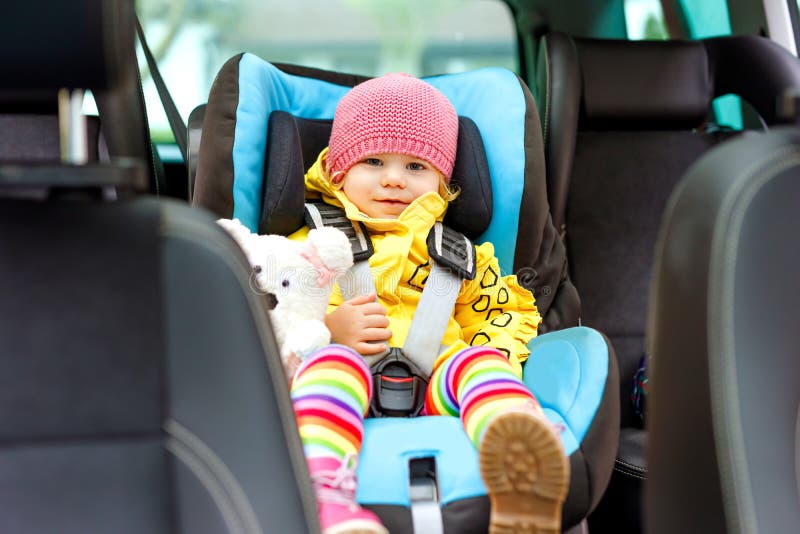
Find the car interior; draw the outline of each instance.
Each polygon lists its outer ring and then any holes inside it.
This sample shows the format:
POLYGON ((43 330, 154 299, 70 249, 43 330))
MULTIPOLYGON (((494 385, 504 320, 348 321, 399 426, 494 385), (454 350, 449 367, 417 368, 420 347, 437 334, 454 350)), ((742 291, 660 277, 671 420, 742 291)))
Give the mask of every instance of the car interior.
MULTIPOLYGON (((797 0, 441 0, 436 2, 167 0, 12 0, 0 24, 0 55, 7 72, 0 84, 0 188, 3 298, 0 302, 3 437, 0 453, 0 532, 320 532, 313 495, 265 298, 252 290, 248 259, 214 219, 237 217, 262 234, 289 234, 303 225, 303 175, 328 140, 336 102, 354 85, 385 72, 402 71, 421 77, 448 95, 460 117, 456 173, 462 193, 447 212, 446 223, 473 240, 494 242, 503 274, 514 274, 533 293, 543 319, 522 379, 541 401, 550 420, 560 425, 572 475, 560 527, 566 533, 791 532, 800 521, 800 360, 788 337, 796 323, 799 183, 800 11, 797 0)), ((368 418, 357 500, 377 513, 391 533, 487 533, 489 502, 477 468, 477 456, 455 417, 368 418)))

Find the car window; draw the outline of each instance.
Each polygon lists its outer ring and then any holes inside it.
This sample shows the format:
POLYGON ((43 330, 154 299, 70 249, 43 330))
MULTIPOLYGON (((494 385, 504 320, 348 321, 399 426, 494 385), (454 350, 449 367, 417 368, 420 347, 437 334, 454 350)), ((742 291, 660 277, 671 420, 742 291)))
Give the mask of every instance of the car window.
POLYGON ((664 14, 660 0, 625 0, 624 7, 625 18, 628 38, 632 40, 661 40, 668 39, 668 32, 665 25, 664 14))
MULTIPOLYGON (((194 107, 206 101, 214 77, 225 61, 240 52, 251 52, 269 61, 290 63, 344 72, 369 75, 400 71, 419 76, 464 71, 492 65, 517 70, 516 34, 512 15, 507 5, 498 0, 137 0, 137 9, 146 37, 184 121, 194 107)), ((169 142, 172 137, 151 78, 144 69, 143 83, 153 139, 157 142, 169 142)))

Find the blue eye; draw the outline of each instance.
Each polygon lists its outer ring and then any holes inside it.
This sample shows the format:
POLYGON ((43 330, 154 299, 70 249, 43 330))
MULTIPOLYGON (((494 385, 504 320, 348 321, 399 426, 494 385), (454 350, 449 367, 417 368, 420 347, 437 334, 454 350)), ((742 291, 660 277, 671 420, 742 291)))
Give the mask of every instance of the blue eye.
POLYGON ((376 158, 367 158, 362 161, 368 165, 375 166, 379 166, 383 163, 380 159, 376 158))

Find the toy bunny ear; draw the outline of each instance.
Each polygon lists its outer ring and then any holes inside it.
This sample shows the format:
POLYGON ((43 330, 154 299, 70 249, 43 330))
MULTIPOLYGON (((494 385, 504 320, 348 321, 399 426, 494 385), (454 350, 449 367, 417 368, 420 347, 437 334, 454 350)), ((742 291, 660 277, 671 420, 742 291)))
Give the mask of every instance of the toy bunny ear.
POLYGON ((317 248, 313 242, 308 239, 302 246, 300 252, 300 256, 313 265, 317 275, 317 285, 320 287, 324 287, 332 282, 336 278, 337 274, 334 270, 328 267, 322 260, 319 255, 317 248))
POLYGON ((334 271, 339 275, 344 274, 353 264, 352 248, 346 235, 341 231, 335 228, 326 227, 322 228, 314 229, 309 232, 307 242, 313 243, 316 248, 321 261, 329 268, 334 271))
POLYGON ((331 228, 312 229, 302 247, 300 255, 312 264, 317 272, 317 282, 320 287, 328 285, 339 276, 345 273, 353 264, 352 252, 348 239, 341 231, 331 228))
POLYGON ((247 242, 253 234, 249 229, 241 223, 239 219, 218 219, 217 223, 221 226, 234 238, 241 248, 246 249, 246 244, 247 242))

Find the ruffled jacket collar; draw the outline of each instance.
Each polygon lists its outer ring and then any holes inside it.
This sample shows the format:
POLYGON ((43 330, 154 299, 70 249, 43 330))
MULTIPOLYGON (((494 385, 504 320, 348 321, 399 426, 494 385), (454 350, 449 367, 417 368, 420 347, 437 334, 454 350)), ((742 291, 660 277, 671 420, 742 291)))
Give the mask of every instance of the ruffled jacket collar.
POLYGON ((334 189, 324 170, 325 161, 328 151, 327 147, 320 154, 316 161, 306 174, 305 179, 306 190, 318 193, 326 203, 338 206, 344 209, 348 219, 363 222, 371 232, 389 232, 401 229, 411 229, 416 232, 430 229, 436 221, 442 221, 447 208, 447 202, 436 192, 427 193, 414 200, 396 219, 382 219, 372 218, 361 212, 348 198, 343 191, 334 189))

